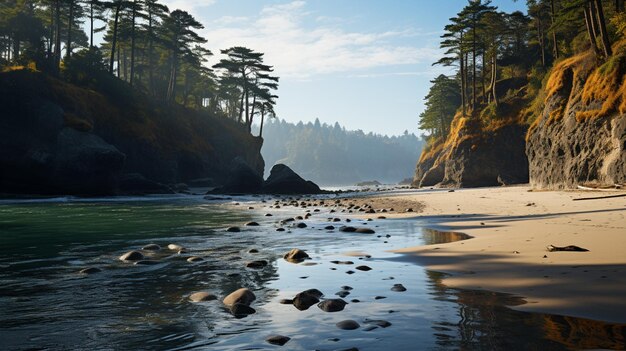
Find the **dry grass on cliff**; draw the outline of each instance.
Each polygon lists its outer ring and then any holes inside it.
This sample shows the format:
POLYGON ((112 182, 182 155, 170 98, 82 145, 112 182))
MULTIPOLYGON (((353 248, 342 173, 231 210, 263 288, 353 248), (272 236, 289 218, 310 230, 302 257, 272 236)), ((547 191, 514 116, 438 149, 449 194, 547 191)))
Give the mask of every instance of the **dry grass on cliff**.
POLYGON ((615 44, 614 49, 614 55, 608 59, 605 63, 591 73, 587 79, 584 86, 582 96, 582 103, 588 109, 577 113, 576 117, 578 121, 601 118, 617 112, 621 114, 626 113, 626 42, 622 41, 615 44), (601 106, 598 108, 591 108, 593 104, 601 106))

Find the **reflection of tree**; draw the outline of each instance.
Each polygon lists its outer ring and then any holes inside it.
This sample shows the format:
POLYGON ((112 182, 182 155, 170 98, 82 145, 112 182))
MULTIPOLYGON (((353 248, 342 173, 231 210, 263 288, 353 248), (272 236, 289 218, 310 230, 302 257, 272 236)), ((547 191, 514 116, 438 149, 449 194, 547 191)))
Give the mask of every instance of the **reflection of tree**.
POLYGON ((442 316, 442 321, 434 322, 432 328, 439 347, 466 350, 483 349, 487 350, 516 349, 531 350, 602 349, 622 350, 626 348, 626 325, 619 325, 579 318, 517 311, 507 307, 521 305, 526 302, 520 297, 486 291, 449 289, 442 283, 443 273, 428 271, 426 275, 430 279, 431 294, 435 300, 453 302, 456 313, 454 321, 442 316))

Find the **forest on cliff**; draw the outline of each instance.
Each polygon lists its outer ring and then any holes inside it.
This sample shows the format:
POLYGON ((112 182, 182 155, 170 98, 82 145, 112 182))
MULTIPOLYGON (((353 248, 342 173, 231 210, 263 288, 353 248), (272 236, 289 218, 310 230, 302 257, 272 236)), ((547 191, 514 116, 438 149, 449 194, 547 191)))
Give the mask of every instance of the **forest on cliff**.
POLYGON ((428 131, 428 143, 418 162, 413 185, 418 186, 444 185, 455 186, 479 186, 530 182, 539 187, 571 187, 583 183, 613 184, 626 181, 626 125, 623 114, 626 110, 625 80, 626 68, 626 15, 623 1, 579 0, 527 0, 527 12, 503 13, 488 0, 470 0, 444 29, 440 45, 446 55, 433 64, 452 67, 455 73, 450 76, 441 75, 434 79, 426 99, 426 110, 420 114, 420 128, 428 131))

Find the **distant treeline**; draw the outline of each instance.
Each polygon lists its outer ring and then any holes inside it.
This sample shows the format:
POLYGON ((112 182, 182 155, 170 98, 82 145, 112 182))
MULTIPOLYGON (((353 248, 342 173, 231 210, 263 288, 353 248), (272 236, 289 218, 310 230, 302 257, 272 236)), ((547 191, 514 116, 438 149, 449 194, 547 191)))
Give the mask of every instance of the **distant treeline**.
POLYGON ((322 185, 353 185, 360 181, 375 180, 385 183, 397 183, 406 178, 410 178, 414 170, 414 166, 422 149, 423 143, 419 137, 406 131, 403 135, 389 137, 371 133, 367 134, 360 130, 348 131, 337 123, 333 125, 321 124, 318 120, 305 124, 301 122, 295 124, 273 119, 266 123, 263 132, 264 142, 262 153, 268 171, 275 163, 283 163, 291 167, 306 179, 322 185))

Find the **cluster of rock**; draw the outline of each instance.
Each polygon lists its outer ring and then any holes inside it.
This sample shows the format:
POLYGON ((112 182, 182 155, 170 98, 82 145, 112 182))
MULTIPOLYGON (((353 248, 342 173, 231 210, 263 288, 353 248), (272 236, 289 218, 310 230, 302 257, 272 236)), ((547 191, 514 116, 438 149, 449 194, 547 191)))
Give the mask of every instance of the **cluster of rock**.
POLYGON ((217 194, 251 194, 258 193, 284 195, 295 194, 319 194, 323 192, 315 183, 305 180, 287 166, 283 164, 277 164, 273 166, 267 179, 263 180, 262 173, 249 166, 242 158, 236 158, 231 164, 229 168, 229 174, 231 175, 224 185, 211 191, 210 193, 217 194))

